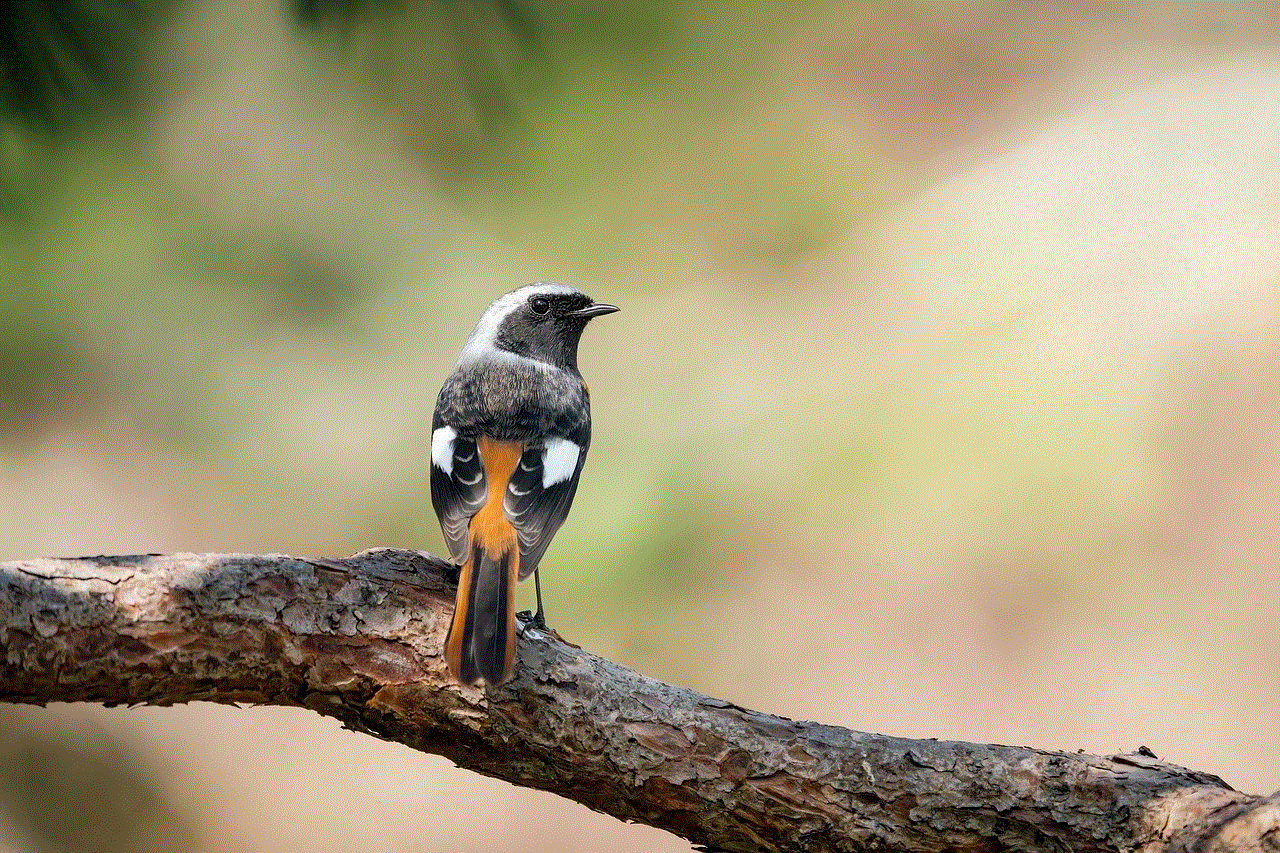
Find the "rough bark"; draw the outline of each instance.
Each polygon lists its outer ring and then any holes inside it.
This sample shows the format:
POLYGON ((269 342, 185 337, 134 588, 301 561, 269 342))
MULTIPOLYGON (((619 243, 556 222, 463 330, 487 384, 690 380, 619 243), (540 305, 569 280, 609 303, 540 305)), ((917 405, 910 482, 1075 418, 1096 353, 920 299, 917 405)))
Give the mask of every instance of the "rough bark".
POLYGON ((969 743, 895 738, 763 714, 648 678, 531 628, 520 639, 516 679, 498 690, 452 684, 439 653, 453 605, 449 565, 420 552, 380 550, 341 560, 239 555, 141 555, 0 563, 0 700, 30 703, 65 701, 166 705, 199 700, 300 706, 338 719, 351 728, 447 757, 461 766, 521 785, 552 791, 623 819, 656 825, 713 850, 1096 851, 1260 851, 1280 848, 1280 800, 1237 793, 1217 777, 1162 763, 1146 752, 1101 756, 969 743))

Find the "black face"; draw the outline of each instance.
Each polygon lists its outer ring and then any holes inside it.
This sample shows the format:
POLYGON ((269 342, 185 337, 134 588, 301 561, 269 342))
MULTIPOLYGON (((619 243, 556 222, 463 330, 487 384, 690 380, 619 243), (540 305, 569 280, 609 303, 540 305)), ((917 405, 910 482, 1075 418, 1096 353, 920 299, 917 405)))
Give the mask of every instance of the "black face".
POLYGON ((571 370, 577 370, 577 349, 582 331, 594 314, 583 311, 593 306, 593 301, 583 293, 535 293, 506 317, 499 328, 495 342, 501 349, 571 370))
MULTIPOLYGON (((592 300, 584 294, 575 292, 566 294, 551 293, 547 294, 534 294, 527 299, 522 311, 534 318, 552 318, 577 319, 564 317, 567 313, 579 310, 593 304, 592 300)), ((583 326, 586 320, 590 318, 583 318, 583 326)))

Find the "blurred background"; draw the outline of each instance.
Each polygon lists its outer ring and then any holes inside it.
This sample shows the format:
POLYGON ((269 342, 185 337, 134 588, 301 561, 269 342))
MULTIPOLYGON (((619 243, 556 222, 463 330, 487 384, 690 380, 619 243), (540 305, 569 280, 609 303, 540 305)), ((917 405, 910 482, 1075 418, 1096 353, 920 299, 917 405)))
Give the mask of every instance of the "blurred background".
MULTIPOLYGON (((595 441, 574 512, 543 564, 549 619, 567 637, 646 673, 766 711, 884 733, 1109 753, 1140 746, 1259 794, 1280 788, 1280 623, 1280 369, 1280 5, 1243 3, 826 4, 427 2, 102 2, 0 5, 0 558, 180 550, 345 555, 374 545, 442 549, 428 496, 428 438, 435 394, 478 313, 498 294, 534 279, 563 280, 625 310, 590 327, 580 356, 595 402, 595 441)), ((300 710, 195 706, 162 709, 0 708, 0 849, 10 851, 688 850, 677 838, 491 780, 300 710)))

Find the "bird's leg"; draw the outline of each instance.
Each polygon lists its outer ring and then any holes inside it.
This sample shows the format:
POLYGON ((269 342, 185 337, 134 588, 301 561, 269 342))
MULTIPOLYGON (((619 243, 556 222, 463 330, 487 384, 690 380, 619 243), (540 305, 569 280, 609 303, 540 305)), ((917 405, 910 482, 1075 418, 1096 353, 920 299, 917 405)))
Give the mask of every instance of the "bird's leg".
POLYGON ((519 626, 519 631, 522 635, 526 629, 531 627, 541 629, 547 629, 544 617, 540 585, 539 569, 534 569, 534 578, 537 606, 536 612, 532 613, 527 610, 521 611, 516 614, 516 619, 525 624, 519 626))
POLYGON ((546 623, 544 617, 543 605, 540 587, 540 570, 535 568, 534 573, 537 608, 532 620, 534 625, 540 628, 546 628, 546 623))

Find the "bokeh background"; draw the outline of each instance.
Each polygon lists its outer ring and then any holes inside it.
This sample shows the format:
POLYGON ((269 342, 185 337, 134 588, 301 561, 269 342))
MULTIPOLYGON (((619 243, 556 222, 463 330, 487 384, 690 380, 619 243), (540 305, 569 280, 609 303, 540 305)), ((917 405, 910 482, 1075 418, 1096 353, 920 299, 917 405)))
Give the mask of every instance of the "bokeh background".
MULTIPOLYGON (((472 322, 495 295, 534 279, 564 280, 625 309, 588 329, 580 360, 594 392, 596 438, 573 515, 544 562, 549 616, 566 637, 647 673, 767 711, 879 732, 1106 752, 1140 747, 1261 794, 1280 788, 1280 577, 1280 5, 1241 3, 826 4, 425 2, 120 2, 0 6, 0 558, 176 550, 343 555, 373 546, 441 548, 427 493, 430 419, 435 394, 472 322)), ((0 708, 0 849, 24 853, 158 851, 687 850, 677 838, 478 776, 300 710, 195 706, 172 709, 0 708)))

